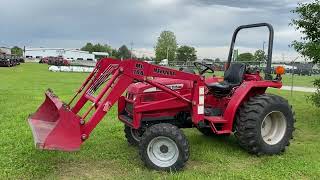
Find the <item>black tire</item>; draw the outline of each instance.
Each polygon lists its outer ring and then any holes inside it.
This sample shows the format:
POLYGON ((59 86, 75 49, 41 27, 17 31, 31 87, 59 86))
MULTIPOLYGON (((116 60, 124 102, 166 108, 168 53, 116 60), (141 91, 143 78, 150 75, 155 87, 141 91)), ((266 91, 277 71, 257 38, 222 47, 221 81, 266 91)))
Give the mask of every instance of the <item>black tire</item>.
POLYGON ((239 145, 250 153, 258 155, 269 154, 267 155, 279 154, 285 151, 286 146, 289 146, 290 141, 293 137, 294 126, 295 118, 295 114, 287 100, 279 96, 275 95, 267 94, 263 94, 252 97, 240 107, 236 118, 235 131, 235 137, 237 138, 239 145), (281 126, 285 127, 281 136, 279 135, 278 139, 273 144, 271 138, 267 140, 268 144, 263 138, 262 131, 263 126, 262 125, 264 119, 272 113, 282 113, 281 118, 275 118, 274 122, 279 121, 283 121, 287 122, 281 126))
POLYGON ((124 130, 125 136, 127 140, 127 141, 129 144, 134 146, 138 146, 141 139, 141 137, 143 133, 141 130, 136 130, 126 125, 125 124, 124 130))
MULTIPOLYGON (((189 158, 189 144, 187 139, 182 131, 177 127, 173 125, 165 123, 160 123, 162 124, 157 124, 152 126, 146 130, 141 139, 139 146, 139 152, 141 159, 147 167, 153 169, 163 171, 177 171, 183 168, 188 160, 189 158), (174 143, 179 153, 176 157, 171 159, 177 159, 172 162, 172 164, 167 166, 165 165, 160 166, 152 161, 152 157, 149 157, 148 152, 153 147, 149 146, 149 144, 151 145, 153 141, 154 140, 158 138, 165 138, 169 139, 172 143, 174 143)), ((168 148, 166 145, 167 149, 167 152, 162 152, 161 148, 163 145, 159 148, 159 152, 160 151, 165 154, 168 153, 168 148)))

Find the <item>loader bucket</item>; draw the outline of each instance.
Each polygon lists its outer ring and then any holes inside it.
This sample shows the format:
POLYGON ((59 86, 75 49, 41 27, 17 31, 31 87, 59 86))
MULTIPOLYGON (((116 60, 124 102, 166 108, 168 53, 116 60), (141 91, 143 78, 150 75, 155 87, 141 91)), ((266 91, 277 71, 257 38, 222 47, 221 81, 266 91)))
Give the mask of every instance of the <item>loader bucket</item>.
POLYGON ((70 151, 74 151, 79 150, 82 142, 81 138, 80 127, 80 117, 75 114, 55 96, 51 90, 45 92, 46 98, 43 104, 39 107, 37 111, 28 118, 28 121, 32 131, 36 148, 40 149, 53 150, 70 151))

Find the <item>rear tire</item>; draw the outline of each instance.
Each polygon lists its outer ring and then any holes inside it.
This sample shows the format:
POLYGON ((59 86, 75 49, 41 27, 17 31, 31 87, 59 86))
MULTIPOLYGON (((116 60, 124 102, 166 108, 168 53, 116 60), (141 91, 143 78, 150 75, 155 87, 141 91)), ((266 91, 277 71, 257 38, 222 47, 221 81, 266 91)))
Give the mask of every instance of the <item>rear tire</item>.
POLYGON ((292 108, 285 99, 279 96, 268 94, 264 94, 251 97, 239 110, 236 118, 235 131, 235 135, 241 147, 251 153, 259 155, 266 154, 272 155, 273 154, 278 154, 285 151, 286 146, 289 146, 290 141, 293 137, 294 125, 295 118, 292 108))
POLYGON ((187 140, 185 136, 181 130, 175 126, 170 124, 164 123, 160 123, 162 124, 157 124, 152 126, 146 130, 141 139, 139 147, 139 152, 141 159, 147 167, 157 170, 166 171, 177 171, 183 168, 189 157, 189 145, 187 140))

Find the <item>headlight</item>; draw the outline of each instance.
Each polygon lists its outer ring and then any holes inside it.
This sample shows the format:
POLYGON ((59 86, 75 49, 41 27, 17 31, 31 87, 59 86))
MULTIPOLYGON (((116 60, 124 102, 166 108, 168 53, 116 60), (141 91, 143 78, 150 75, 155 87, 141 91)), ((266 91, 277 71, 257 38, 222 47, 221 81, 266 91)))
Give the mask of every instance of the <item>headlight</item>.
POLYGON ((129 93, 126 94, 127 99, 135 101, 137 97, 137 95, 129 93))

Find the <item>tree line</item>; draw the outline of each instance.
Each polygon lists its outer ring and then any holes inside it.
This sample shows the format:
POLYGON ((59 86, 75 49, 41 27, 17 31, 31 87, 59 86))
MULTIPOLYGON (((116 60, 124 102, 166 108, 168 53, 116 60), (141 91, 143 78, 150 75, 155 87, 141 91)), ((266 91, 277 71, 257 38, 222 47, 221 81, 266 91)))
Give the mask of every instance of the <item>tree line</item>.
POLYGON ((94 44, 90 42, 89 42, 79 50, 86 51, 87 51, 91 53, 94 52, 105 52, 109 54, 109 56, 114 58, 121 59, 128 59, 135 56, 131 52, 126 45, 122 45, 120 48, 116 49, 112 48, 110 45, 106 44, 103 45, 99 43, 98 44, 94 44))
POLYGON ((249 52, 247 52, 237 55, 235 55, 234 60, 237 61, 245 61, 249 62, 258 61, 262 62, 266 61, 267 58, 265 53, 264 51, 259 49, 260 50, 256 50, 253 54, 249 52))
MULTIPOLYGON (((156 63, 158 63, 162 60, 167 58, 169 62, 177 61, 178 62, 192 62, 196 60, 197 60, 196 49, 193 47, 185 45, 178 46, 176 39, 176 37, 173 32, 169 31, 163 31, 158 38, 157 43, 155 47, 156 63)), ((266 59, 266 55, 264 51, 259 49, 253 53, 247 52, 240 54, 235 53, 233 57, 235 61, 248 61, 246 62, 253 61, 265 61, 266 59)), ((222 60, 218 59, 217 59, 213 61, 215 62, 219 62, 222 60)))

